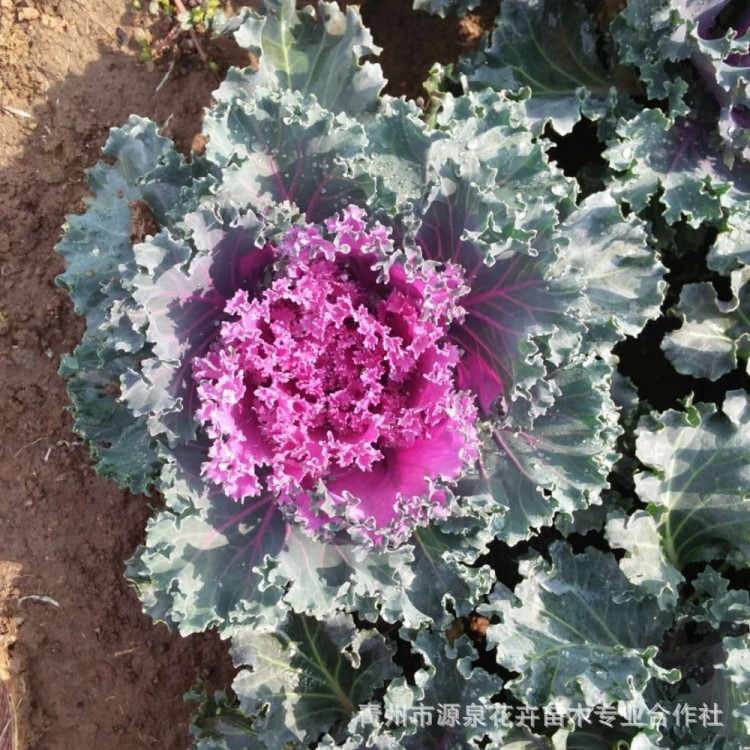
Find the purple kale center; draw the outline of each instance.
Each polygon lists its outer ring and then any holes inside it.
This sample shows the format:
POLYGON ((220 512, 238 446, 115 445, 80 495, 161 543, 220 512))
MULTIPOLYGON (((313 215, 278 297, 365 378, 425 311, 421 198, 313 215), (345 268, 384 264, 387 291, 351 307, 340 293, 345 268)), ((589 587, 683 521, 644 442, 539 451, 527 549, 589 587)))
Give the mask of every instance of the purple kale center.
POLYGON ((440 514, 447 497, 435 484, 456 479, 477 456, 476 411, 473 395, 455 390, 455 371, 460 351, 447 340, 448 326, 465 314, 457 299, 466 292, 459 267, 449 265, 438 271, 428 264, 416 271, 394 260, 388 233, 381 225, 366 230, 361 211, 351 208, 326 224, 333 238, 327 240, 315 225, 292 229, 276 248, 275 274, 271 285, 255 299, 241 289, 226 303, 227 317, 211 350, 193 366, 201 405, 197 415, 212 442, 204 473, 234 499, 243 500, 269 491, 277 494, 280 504, 310 529, 331 533, 341 528, 358 528, 360 537, 379 543, 401 543, 414 526, 440 514))

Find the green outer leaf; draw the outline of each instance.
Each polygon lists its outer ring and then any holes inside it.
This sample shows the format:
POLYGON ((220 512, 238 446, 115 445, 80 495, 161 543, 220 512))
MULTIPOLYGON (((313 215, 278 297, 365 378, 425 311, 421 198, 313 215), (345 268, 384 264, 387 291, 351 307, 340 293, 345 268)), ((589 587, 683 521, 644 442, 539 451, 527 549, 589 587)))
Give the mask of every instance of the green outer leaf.
POLYGON ((449 15, 456 15, 463 16, 467 12, 480 5, 481 0, 413 0, 413 9, 427 12, 441 17, 445 17, 449 15))
POLYGON ((363 205, 373 192, 372 178, 366 173, 365 154, 367 140, 362 125, 343 114, 335 115, 321 107, 315 100, 296 91, 282 91, 259 88, 252 97, 222 103, 205 118, 204 131, 210 140, 206 151, 208 158, 222 167, 220 198, 264 215, 279 204, 292 203, 311 221, 321 221, 350 204, 363 205))
POLYGON ((137 493, 146 492, 158 476, 159 464, 154 442, 148 430, 146 418, 134 416, 115 395, 119 387, 120 376, 125 369, 137 366, 137 357, 117 351, 112 346, 107 347, 88 330, 73 354, 62 356, 59 374, 69 379, 68 394, 73 404, 74 428, 89 446, 98 473, 137 493))
POLYGON ((463 181, 485 196, 491 210, 479 215, 483 223, 461 225, 465 238, 477 243, 489 263, 510 253, 540 253, 544 260, 551 263, 554 258, 553 248, 545 246, 545 240, 555 236, 561 215, 569 213, 575 206, 577 184, 548 160, 545 143, 540 143, 530 132, 522 104, 512 101, 503 93, 485 90, 479 92, 468 92, 460 97, 444 96, 435 129, 444 136, 431 147, 428 167, 430 180, 435 184, 429 200, 444 200, 453 194, 450 181, 463 181))
POLYGON ((669 561, 679 569, 691 562, 724 559, 732 553, 739 553, 746 562, 750 553, 750 403, 744 391, 729 391, 721 413, 711 404, 690 405, 685 412, 669 411, 660 416, 654 415, 642 419, 637 430, 636 452, 639 458, 651 471, 636 476, 636 490, 643 501, 653 505, 669 561))
POLYGON ((185 700, 198 700, 200 704, 193 716, 193 722, 190 728, 191 736, 195 742, 193 750, 266 750, 266 745, 259 740, 258 733, 254 730, 252 720, 243 713, 235 700, 229 700, 223 691, 217 691, 211 696, 201 693, 190 693, 185 696, 185 700))
POLYGON ((687 686, 675 697, 675 708, 686 705, 709 709, 708 720, 714 724, 705 726, 699 721, 695 721, 691 727, 673 727, 672 732, 680 747, 685 747, 689 750, 745 750, 750 724, 750 694, 748 654, 750 639, 747 634, 739 637, 725 637, 707 650, 704 646, 703 662, 714 668, 707 682, 699 683, 691 679, 687 680, 687 686))
POLYGON ((608 192, 588 196, 562 224, 559 231, 566 241, 557 261, 558 275, 569 278, 578 289, 582 289, 587 305, 580 314, 588 329, 587 343, 600 342, 602 356, 606 356, 614 343, 626 336, 637 336, 648 320, 658 318, 666 284, 662 279, 665 269, 648 245, 645 224, 633 215, 625 220, 618 205, 608 192))
POLYGON ((503 429, 492 428, 483 453, 486 477, 477 482, 474 493, 489 493, 505 511, 504 525, 497 535, 510 546, 532 535, 532 529, 551 524, 556 513, 561 512, 570 515, 576 510, 597 503, 600 491, 604 488, 607 476, 617 456, 613 449, 614 440, 621 430, 617 424, 617 413, 609 395, 611 368, 603 361, 590 360, 578 365, 570 365, 557 371, 554 378, 555 392, 554 406, 535 420, 529 431, 516 429, 512 424, 503 429))
POLYGON ((488 648, 497 645, 497 660, 504 667, 521 673, 508 686, 521 701, 533 707, 560 701, 588 706, 610 705, 619 701, 638 702, 646 685, 651 678, 674 680, 679 676, 666 672, 652 663, 672 616, 660 610, 655 599, 628 581, 613 557, 591 549, 580 555, 574 555, 567 544, 555 541, 550 548, 550 564, 536 554, 524 560, 519 568, 524 580, 516 586, 515 596, 500 591, 480 613, 501 618, 501 622, 487 629, 488 648))
POLYGON ((741 627, 750 620, 750 592, 742 589, 729 589, 729 581, 725 578, 712 567, 707 566, 691 583, 697 595, 702 595, 701 600, 696 604, 692 603, 686 607, 686 615, 692 620, 698 622, 705 622, 715 629, 720 629, 724 624, 736 625, 741 627))
POLYGON ((295 0, 264 0, 265 14, 259 15, 247 9, 228 21, 221 33, 232 34, 239 45, 252 52, 258 59, 258 68, 231 69, 214 96, 220 102, 252 98, 259 87, 279 88, 298 92, 303 96, 314 95, 320 105, 330 111, 356 115, 378 107, 378 95, 385 83, 380 66, 369 61, 360 64, 361 57, 380 54, 381 49, 374 44, 369 30, 363 26, 359 10, 351 5, 342 11, 336 2, 318 2, 319 23, 311 6, 295 11, 295 0))
MULTIPOLYGON (((721 231, 716 241, 709 251, 707 258, 708 267, 722 274, 726 275, 743 266, 750 266, 750 208, 747 204, 750 200, 750 194, 735 188, 727 191, 722 197, 722 204, 725 209, 726 218, 721 231)), ((739 170, 735 165, 734 174, 739 170)))
MULTIPOLYGON (((69 380, 68 391, 73 404, 76 429, 91 449, 99 473, 136 492, 145 492, 152 483, 158 470, 158 459, 144 419, 131 413, 118 395, 121 378, 128 369, 136 367, 146 352, 144 336, 137 330, 142 320, 126 290, 136 271, 131 235, 131 204, 139 200, 149 209, 158 225, 175 226, 171 210, 194 176, 182 156, 177 155, 170 140, 159 136, 155 123, 132 115, 125 126, 111 131, 103 153, 115 163, 101 162, 87 173, 92 197, 85 199, 87 210, 83 215, 69 216, 57 249, 66 260, 66 271, 58 277, 57 283, 69 291, 77 311, 87 317, 87 330, 80 345, 61 361, 60 374, 69 380)), ((195 192, 202 190, 196 182, 195 192)))
POLYGON ((176 453, 183 464, 167 463, 163 471, 161 489, 166 505, 148 522, 146 544, 137 548, 126 569, 126 576, 135 586, 146 612, 154 619, 178 627, 183 636, 215 627, 225 636, 233 622, 282 621, 287 608, 279 608, 280 593, 277 589, 265 590, 260 568, 266 557, 276 555, 283 547, 288 530, 286 523, 272 500, 266 498, 253 503, 240 504, 224 496, 218 488, 202 482, 198 477, 203 451, 193 447, 176 453))
POLYGON ((424 191, 430 148, 445 136, 434 130, 430 132, 422 118, 422 113, 413 102, 385 96, 382 100, 378 115, 364 124, 368 142, 365 155, 368 174, 376 180, 376 188, 371 202, 372 208, 391 216, 412 208, 424 191))
MULTIPOLYGON (((427 748, 444 748, 448 750, 459 750, 477 747, 476 743, 486 737, 497 743, 508 734, 510 727, 500 724, 500 714, 495 713, 490 699, 503 688, 501 680, 477 666, 472 666, 479 655, 467 636, 463 634, 451 643, 443 632, 433 632, 423 629, 411 640, 412 651, 420 656, 425 666, 416 672, 413 684, 400 677, 391 681, 384 698, 386 723, 374 737, 385 735, 398 740, 406 750, 423 750, 427 748), (483 721, 475 723, 465 720, 470 705, 483 721), (459 713, 458 720, 451 719, 451 707, 459 713)), ((375 746, 380 747, 376 739, 375 746)))
POLYGON ((280 748, 288 741, 310 742, 335 725, 348 721, 357 708, 371 699, 373 691, 399 672, 391 660, 396 648, 374 630, 357 630, 352 619, 340 613, 322 623, 306 616, 290 615, 282 629, 258 630, 247 627, 237 628, 232 635, 232 657, 235 665, 242 668, 232 684, 245 714, 259 717, 254 720, 254 728, 269 750, 280 748))
POLYGON ((684 582, 684 578, 667 560, 662 549, 662 542, 655 520, 645 511, 637 511, 629 516, 618 510, 609 515, 606 527, 606 537, 611 547, 626 549, 626 555, 619 563, 620 568, 629 581, 655 597, 661 610, 673 610, 678 600, 680 584, 684 582))
POLYGON ((646 85, 649 99, 669 99, 673 108, 677 105, 684 90, 665 69, 664 63, 669 60, 683 59, 690 54, 675 41, 680 37, 675 25, 674 3, 670 0, 630 0, 623 11, 611 23, 611 32, 618 45, 620 57, 624 62, 633 63, 638 69, 640 78, 646 85))
POLYGON ((719 221, 722 215, 719 194, 727 189, 720 184, 724 170, 712 160, 706 158, 702 141, 704 134, 700 124, 681 121, 676 125, 658 109, 646 109, 629 120, 621 120, 617 126, 617 139, 610 141, 604 155, 614 170, 623 173, 612 185, 611 192, 617 199, 627 201, 636 213, 646 206, 652 196, 661 190, 660 200, 665 205, 665 218, 671 225, 683 217, 691 226, 697 227, 704 221, 719 221))
POLYGON ((112 130, 103 150, 104 155, 117 161, 112 165, 101 162, 88 172, 88 184, 93 196, 84 200, 87 206, 85 214, 68 216, 62 238, 56 249, 66 260, 66 271, 58 277, 57 284, 69 290, 77 312, 86 315, 97 310, 106 298, 102 288, 114 278, 127 282, 136 271, 132 249, 130 204, 136 201, 145 201, 160 226, 169 222, 167 211, 178 200, 181 189, 189 185, 192 175, 183 157, 176 154, 171 140, 158 135, 157 125, 149 120, 132 115, 125 126, 112 130), (149 177, 158 167, 158 180, 149 177))
POLYGON ((476 568, 468 566, 480 554, 472 544, 473 540, 467 540, 465 536, 448 534, 433 526, 416 528, 413 539, 415 546, 414 578, 411 584, 409 596, 412 605, 431 618, 434 630, 445 630, 456 616, 468 616, 489 592, 494 582, 494 575, 490 567, 486 565, 476 568))
POLYGON ((540 135, 548 121, 559 134, 567 134, 581 118, 582 110, 590 119, 596 119, 614 104, 614 92, 617 82, 612 71, 604 67, 597 53, 597 41, 592 20, 584 4, 573 0, 503 0, 490 45, 482 51, 464 59, 459 68, 471 90, 477 90, 489 86, 494 89, 518 92, 526 86, 531 96, 524 101, 531 130, 540 135))
POLYGON ((731 272, 731 286, 734 297, 728 302, 720 301, 711 283, 706 282, 686 285, 681 290, 679 303, 669 312, 683 321, 679 330, 667 333, 660 347, 678 372, 698 378, 703 377, 714 381, 737 367, 739 355, 746 360, 750 354, 750 268, 746 267, 731 272))
POLYGON ((739 37, 731 26, 720 36, 713 22, 729 4, 728 0, 632 0, 612 26, 612 32, 619 44, 622 56, 637 66, 648 86, 649 98, 658 99, 668 95, 674 110, 681 110, 678 93, 681 83, 673 81, 671 61, 690 60, 695 71, 704 79, 705 86, 721 107, 718 119, 718 133, 724 142, 726 163, 731 164, 736 155, 746 159, 750 153, 750 130, 738 124, 732 114, 735 107, 746 107, 750 100, 747 91, 750 68, 737 64, 731 65, 724 61, 732 53, 747 55, 750 33, 739 37))
MULTIPOLYGON (((750 735, 750 635, 746 634, 739 637, 728 637, 723 640, 723 646, 726 654, 726 658, 723 664, 719 666, 730 685, 734 703, 732 714, 744 731, 745 738, 750 735)), ((742 736, 742 729, 739 734, 742 736)))

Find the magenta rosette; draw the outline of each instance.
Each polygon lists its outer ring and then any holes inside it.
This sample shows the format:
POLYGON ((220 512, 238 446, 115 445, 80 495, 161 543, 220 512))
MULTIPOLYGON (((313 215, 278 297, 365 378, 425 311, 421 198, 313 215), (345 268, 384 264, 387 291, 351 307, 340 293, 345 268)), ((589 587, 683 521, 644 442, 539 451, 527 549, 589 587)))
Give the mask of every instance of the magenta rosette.
POLYGON ((272 491, 282 508, 308 528, 328 536, 343 528, 376 544, 404 542, 415 525, 443 514, 447 496, 440 484, 456 479, 479 456, 474 395, 456 388, 456 367, 461 353, 448 339, 448 327, 464 318, 460 300, 467 292, 459 265, 415 264, 393 246, 387 229, 377 224, 367 229, 362 209, 351 207, 326 223, 327 235, 316 225, 294 227, 273 247, 270 282, 254 296, 241 288, 226 302, 226 317, 209 352, 193 364, 200 405, 196 415, 212 442, 203 474, 239 502, 272 491))

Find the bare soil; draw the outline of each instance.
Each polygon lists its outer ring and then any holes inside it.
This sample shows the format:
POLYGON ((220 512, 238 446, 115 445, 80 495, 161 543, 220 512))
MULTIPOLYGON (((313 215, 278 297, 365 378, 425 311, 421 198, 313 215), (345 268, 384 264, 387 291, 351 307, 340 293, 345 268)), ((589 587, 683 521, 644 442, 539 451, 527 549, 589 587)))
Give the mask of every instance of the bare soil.
MULTIPOLYGON (((134 12, 127 0, 0 0, 0 535, 0 750, 142 749, 183 750, 191 745, 187 730, 191 708, 181 698, 200 676, 214 686, 228 686, 232 672, 225 645, 213 634, 181 638, 142 615, 137 597, 123 579, 124 562, 142 539, 150 511, 148 498, 130 495, 97 476, 71 427, 64 384, 57 374, 60 356, 74 348, 83 328, 68 299, 53 283, 64 266, 54 250, 66 214, 80 210, 86 191, 84 169, 95 164, 110 127, 123 123, 131 112, 150 117, 187 153, 200 129, 201 117, 217 81, 193 53, 164 54, 152 71, 138 61, 137 33, 152 22, 146 12, 134 12), (15 718, 16 744, 4 733, 9 709, 15 718), (173 60, 172 74, 162 82, 173 60)), ((497 2, 486 1, 481 11, 458 23, 411 13, 409 0, 364 0, 363 14, 377 41, 385 50, 382 60, 391 94, 416 97, 433 61, 449 62, 476 41, 497 13, 497 2)), ((221 63, 246 64, 248 55, 226 44, 208 48, 212 57, 221 63)), ((156 40, 165 30, 152 27, 156 40)))

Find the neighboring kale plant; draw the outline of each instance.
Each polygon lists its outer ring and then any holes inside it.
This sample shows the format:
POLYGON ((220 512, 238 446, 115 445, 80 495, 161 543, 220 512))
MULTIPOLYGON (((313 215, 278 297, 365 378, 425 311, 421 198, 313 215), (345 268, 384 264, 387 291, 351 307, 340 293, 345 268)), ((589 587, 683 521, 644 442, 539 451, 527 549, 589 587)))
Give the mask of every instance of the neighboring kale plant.
POLYGON ((457 14, 462 15, 480 5, 481 0, 413 0, 413 8, 416 10, 421 10, 444 17, 450 14, 457 14))
POLYGON ((627 381, 616 375, 613 348, 660 314, 665 282, 648 223, 617 205, 622 193, 600 190, 581 197, 577 183, 554 165, 526 99, 483 88, 456 98, 446 94, 427 124, 415 105, 380 95, 384 82, 378 65, 361 58, 378 53, 356 10, 325 2, 297 12, 291 0, 266 0, 264 13, 242 12, 223 29, 258 59, 257 67, 230 71, 205 119, 206 153, 186 161, 149 121, 134 117, 110 135, 103 162, 89 174, 92 197, 84 215, 70 217, 59 249, 69 266, 60 279, 88 324, 79 348, 63 360, 78 431, 91 446, 99 471, 137 492, 156 490, 165 498, 127 569, 148 613, 188 634, 212 628, 231 640, 236 701, 219 693, 201 706, 194 731, 198 748, 470 748, 488 742, 516 748, 615 747, 710 746, 711 733, 736 748, 747 715, 746 600, 711 566, 692 582, 693 596, 682 598, 685 566, 725 558, 734 568, 747 564, 748 398, 740 390, 728 394, 721 410, 702 404, 648 416, 627 381), (678 713, 657 726, 654 706, 699 700, 726 721, 701 733, 678 713), (635 440, 643 471, 635 485, 649 512, 624 493, 633 456, 620 456, 635 440), (708 646, 681 660, 661 648, 705 632, 708 646), (625 556, 580 544, 586 531, 625 556), (696 688, 690 668, 702 663, 713 670, 696 688), (468 631, 469 620, 487 624, 486 632, 468 631))

